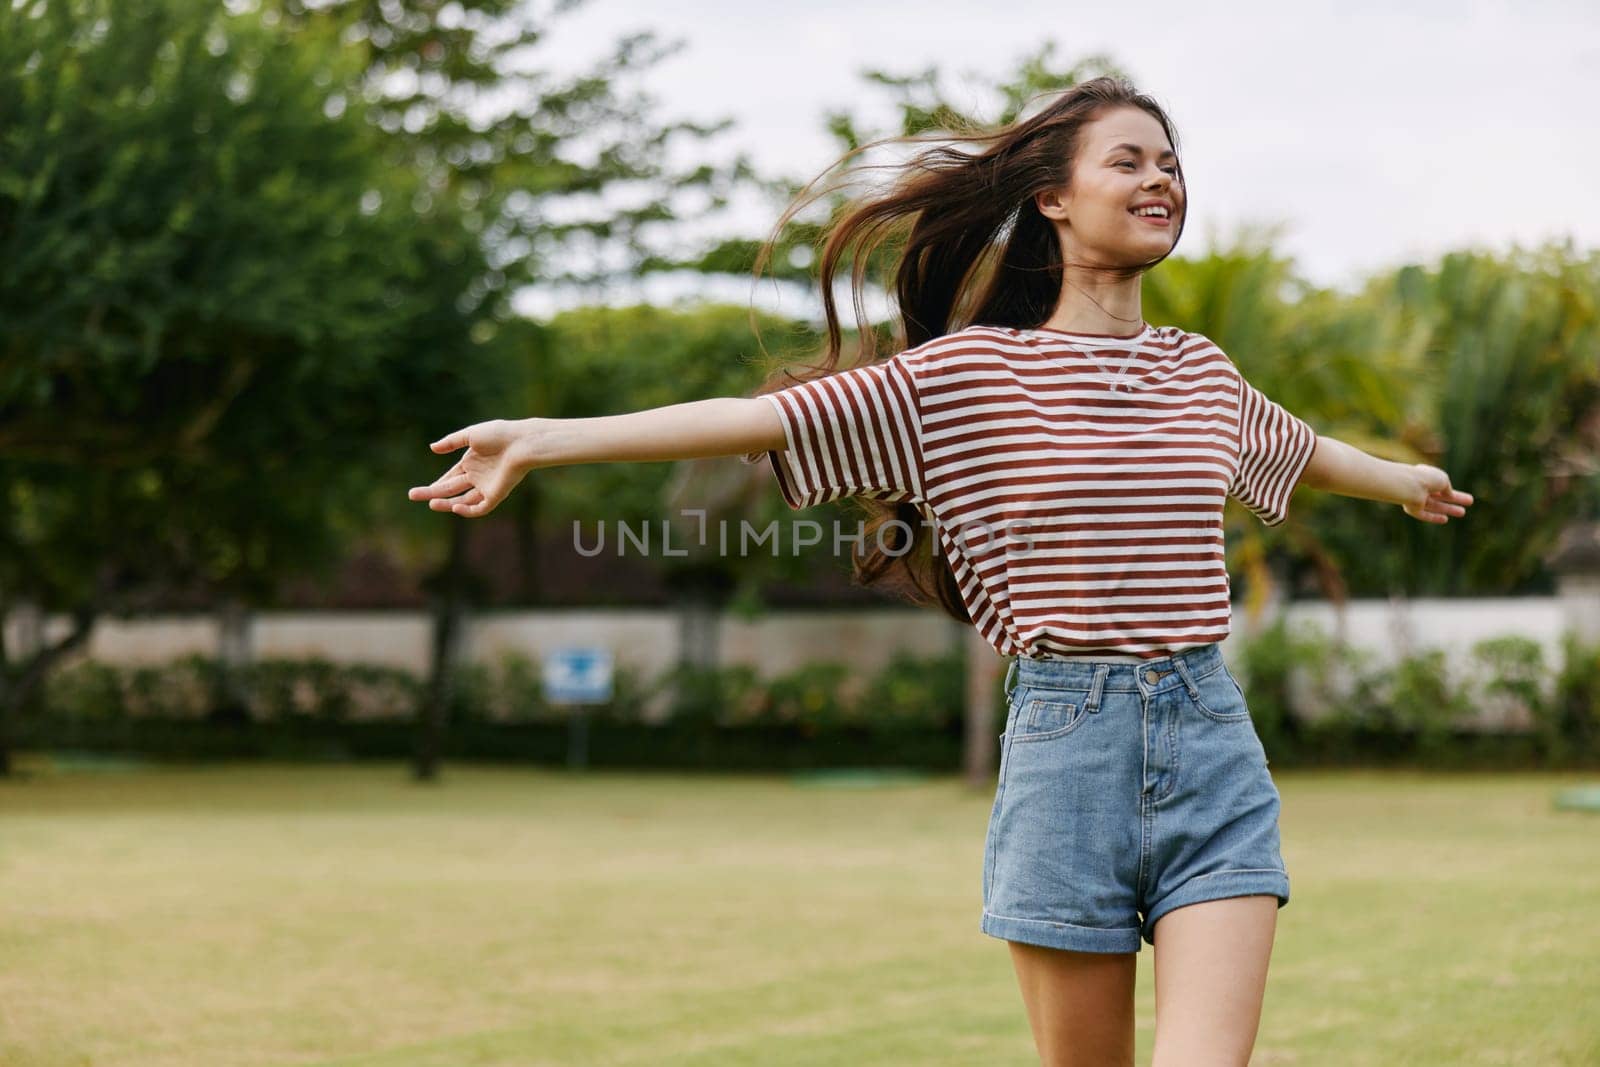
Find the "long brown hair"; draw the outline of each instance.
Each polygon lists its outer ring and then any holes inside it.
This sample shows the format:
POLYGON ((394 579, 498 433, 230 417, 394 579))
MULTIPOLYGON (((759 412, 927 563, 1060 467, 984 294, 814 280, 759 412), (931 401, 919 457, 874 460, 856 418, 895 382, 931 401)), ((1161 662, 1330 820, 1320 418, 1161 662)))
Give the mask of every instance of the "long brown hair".
MULTIPOLYGON (((1176 153, 1179 147, 1173 124, 1159 104, 1124 79, 1107 75, 1073 85, 1033 116, 994 131, 973 125, 934 134, 885 138, 851 149, 808 185, 782 215, 753 267, 757 279, 791 217, 851 179, 852 172, 840 168, 850 157, 879 145, 936 143, 906 163, 887 192, 850 200, 822 232, 819 272, 827 328, 824 360, 795 374, 784 368, 771 375, 757 395, 848 369, 839 367, 842 337, 832 291, 833 273, 848 247, 853 255, 852 291, 858 326, 858 367, 878 359, 876 331, 869 323, 861 299, 868 261, 880 247, 904 233, 904 244, 890 267, 898 308, 894 345, 897 352, 976 323, 1030 329, 1047 321, 1061 298, 1064 258, 1053 224, 1036 209, 1034 193, 1067 185, 1083 127, 1112 107, 1131 106, 1144 110, 1160 123, 1176 153), (841 179, 810 194, 821 178, 837 171, 841 179)), ((862 542, 853 555, 853 580, 862 585, 881 583, 917 604, 935 603, 959 622, 971 621, 950 565, 926 526, 917 504, 856 497, 868 517, 862 542), (882 537, 879 529, 896 519, 895 537, 882 537)), ((1135 277, 1167 258, 1127 267, 1087 267, 1121 278, 1135 277)), ((1175 181, 1184 181, 1180 162, 1175 181)))

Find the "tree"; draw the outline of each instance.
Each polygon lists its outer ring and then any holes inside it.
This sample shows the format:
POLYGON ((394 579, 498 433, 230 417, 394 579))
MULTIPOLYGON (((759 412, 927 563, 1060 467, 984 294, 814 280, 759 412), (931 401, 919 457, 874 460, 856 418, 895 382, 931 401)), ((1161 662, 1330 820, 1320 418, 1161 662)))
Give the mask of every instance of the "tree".
MULTIPOLYGON (((467 525, 419 510, 399 493, 435 461, 416 446, 460 424, 537 406, 538 368, 510 358, 527 333, 497 337, 514 287, 531 281, 598 280, 629 270, 653 224, 678 217, 668 198, 711 189, 713 210, 745 166, 668 169, 665 148, 674 135, 707 136, 721 127, 652 126, 647 98, 620 96, 620 78, 655 62, 650 34, 629 38, 598 68, 561 85, 501 65, 541 37, 524 7, 507 3, 235 3, 225 12, 208 3, 165 0, 155 6, 73 0, 17 4, 0 13, 6 71, 0 118, 10 165, 0 171, 0 246, 30 252, 10 257, 0 307, 16 311, 0 333, 9 431, 0 446, 7 484, 34 512, 18 512, 11 543, 26 546, 3 589, 74 613, 80 624, 53 658, 84 642, 95 615, 115 604, 129 611, 188 579, 197 598, 262 604, 289 574, 323 571, 354 538, 394 523, 414 552, 446 530, 451 543, 429 580, 444 630, 473 592, 462 566, 467 525), (648 194, 642 205, 556 222, 563 206, 636 184, 648 194), (624 249, 586 272, 570 250, 585 241, 624 249), (86 466, 118 471, 113 479, 85 477, 102 495, 92 506, 77 479, 86 466), (476 106, 510 89, 521 101, 497 117, 476 106)), ((418 774, 431 774, 432 750, 419 752, 418 774)), ((450 667, 435 656, 433 693, 450 667)))
POLYGON ((257 17, 222 13, 204 0, 80 0, 0 7, 0 450, 0 486, 9 505, 0 521, 0 609, 26 601, 73 618, 65 639, 0 657, 0 771, 6 770, 4 723, 36 692, 50 666, 86 642, 97 616, 139 610, 186 588, 221 601, 263 602, 286 574, 327 567, 341 540, 367 523, 361 512, 376 470, 389 485, 404 484, 394 453, 377 446, 434 418, 433 405, 483 403, 473 392, 494 386, 456 371, 471 355, 470 322, 456 306, 479 252, 443 214, 425 225, 409 208, 414 182, 387 164, 382 137, 355 110, 329 115, 324 92, 347 60, 325 35, 289 42, 257 17))
MULTIPOLYGON (((704 141, 730 124, 658 123, 647 94, 625 94, 626 83, 681 47, 682 41, 660 46, 652 32, 628 36, 593 68, 568 79, 556 79, 538 65, 537 53, 556 18, 581 4, 559 0, 543 13, 522 0, 338 0, 310 5, 302 0, 266 0, 266 11, 296 30, 335 35, 358 59, 359 75, 329 98, 334 107, 358 95, 375 123, 403 147, 403 167, 423 182, 416 208, 449 203, 484 252, 486 267, 463 294, 477 317, 473 335, 489 344, 508 372, 490 407, 454 409, 420 441, 483 418, 552 412, 547 400, 554 381, 544 362, 543 332, 514 321, 510 295, 528 285, 584 284, 602 288, 660 254, 657 243, 679 221, 697 216, 683 202, 706 198, 699 215, 720 210, 735 187, 755 178, 744 156, 723 167, 694 158, 683 168, 670 163, 678 140, 704 141), (604 203, 616 192, 629 196, 631 204, 604 203)), ((464 547, 469 525, 453 517, 422 513, 428 537, 446 521, 451 546, 427 581, 439 594, 435 627, 448 627, 469 587, 464 547)), ((534 554, 543 501, 542 487, 531 481, 506 514, 516 525, 526 576, 536 573, 534 554)), ((435 660, 430 691, 441 695, 448 665, 435 660)), ((417 774, 431 776, 431 758, 422 757, 417 774)), ((435 640, 437 650, 455 647, 452 641, 435 640)))
MULTIPOLYGON (((1254 386, 1323 433, 1400 462, 1421 462, 1425 456, 1404 439, 1396 443, 1373 431, 1375 427, 1402 424, 1415 390, 1415 368, 1420 357, 1419 339, 1405 340, 1392 307, 1372 302, 1355 305, 1341 295, 1314 287, 1295 272, 1293 261, 1275 251, 1276 229, 1246 226, 1227 243, 1198 256, 1172 256, 1146 278, 1145 317, 1151 322, 1176 324, 1214 340, 1254 386)), ((1268 529, 1236 502, 1230 501, 1224 514, 1231 571, 1245 576, 1249 619, 1258 620, 1272 597, 1283 592, 1295 560, 1308 561, 1321 594, 1340 605, 1348 594, 1341 561, 1319 534, 1325 501, 1314 495, 1299 495, 1284 524, 1268 529)))
POLYGON ((1544 561, 1568 523, 1600 512, 1600 306, 1600 254, 1579 255, 1569 242, 1504 253, 1455 252, 1431 267, 1407 266, 1373 281, 1372 292, 1404 313, 1425 346, 1416 378, 1423 423, 1433 432, 1416 442, 1426 461, 1449 471, 1453 483, 1474 492, 1484 510, 1476 523, 1451 523, 1440 529, 1419 529, 1401 514, 1382 516, 1379 535, 1390 548, 1382 578, 1393 587, 1412 594, 1483 595, 1522 593, 1549 579, 1544 561))

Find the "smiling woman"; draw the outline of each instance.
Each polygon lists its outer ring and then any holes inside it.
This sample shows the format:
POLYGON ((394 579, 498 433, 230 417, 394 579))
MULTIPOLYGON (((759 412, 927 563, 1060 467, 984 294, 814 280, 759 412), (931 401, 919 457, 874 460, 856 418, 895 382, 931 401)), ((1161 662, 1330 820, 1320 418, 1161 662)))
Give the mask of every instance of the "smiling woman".
MULTIPOLYGON (((469 449, 456 467, 412 497, 468 516, 487 514, 529 469, 561 463, 739 454, 750 464, 768 460, 785 503, 797 510, 850 496, 871 515, 855 551, 856 579, 866 585, 895 575, 897 589, 970 625, 1011 664, 998 782, 984 849, 982 931, 1007 942, 1042 1061, 1132 1064, 1135 961, 1142 942, 1155 946, 1157 1022, 1153 1067, 1247 1061, 1256 1035, 1278 911, 1290 898, 1279 842, 1279 797, 1246 703, 1219 650, 1232 622, 1223 539, 1225 500, 1236 499, 1267 526, 1284 523, 1299 484, 1399 503, 1420 520, 1441 523, 1471 502, 1438 468, 1383 462, 1323 435, 1250 384, 1210 337, 1142 319, 1141 278, 1176 248, 1189 208, 1176 132, 1161 106, 1121 79, 1097 78, 1068 88, 1030 117, 998 129, 897 140, 939 142, 915 155, 888 190, 853 202, 827 228, 819 259, 827 345, 821 365, 775 376, 755 398, 718 398, 599 419, 483 423, 435 442, 434 450, 469 449), (847 253, 858 290, 868 261, 892 237, 904 243, 889 267, 899 317, 895 353, 879 360, 872 323, 860 321, 862 363, 841 370, 842 337, 831 283, 847 253)), ((808 190, 780 218, 755 267, 758 276, 792 216, 832 189, 808 190)), ((837 160, 826 172, 848 186, 856 177, 837 160)))

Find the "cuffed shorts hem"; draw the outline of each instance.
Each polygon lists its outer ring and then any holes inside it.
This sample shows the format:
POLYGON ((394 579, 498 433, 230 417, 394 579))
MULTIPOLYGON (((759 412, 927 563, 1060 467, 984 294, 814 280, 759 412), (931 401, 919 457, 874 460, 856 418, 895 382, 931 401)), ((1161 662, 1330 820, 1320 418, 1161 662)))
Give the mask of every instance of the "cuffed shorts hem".
POLYGON ((1286 871, 1269 868, 1221 871, 1189 879, 1150 909, 1139 931, 1144 942, 1154 945, 1154 928, 1157 920, 1175 908, 1211 900, 1258 894, 1269 894, 1279 897, 1278 907, 1282 908, 1289 900, 1289 881, 1286 871))
POLYGON ((985 934, 1002 939, 1067 950, 1107 953, 1129 953, 1139 951, 1140 935, 1139 927, 1115 928, 1086 927, 1060 922, 1026 919, 996 915, 984 910, 980 927, 985 934))

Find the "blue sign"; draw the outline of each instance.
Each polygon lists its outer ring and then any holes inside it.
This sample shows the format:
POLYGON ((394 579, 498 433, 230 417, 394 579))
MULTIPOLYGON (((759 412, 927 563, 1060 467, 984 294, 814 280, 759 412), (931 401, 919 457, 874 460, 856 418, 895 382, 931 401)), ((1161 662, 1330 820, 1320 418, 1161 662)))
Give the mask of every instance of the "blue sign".
POLYGON ((609 648, 567 648, 548 651, 542 660, 542 681, 545 700, 552 704, 603 703, 612 699, 613 663, 609 648))

